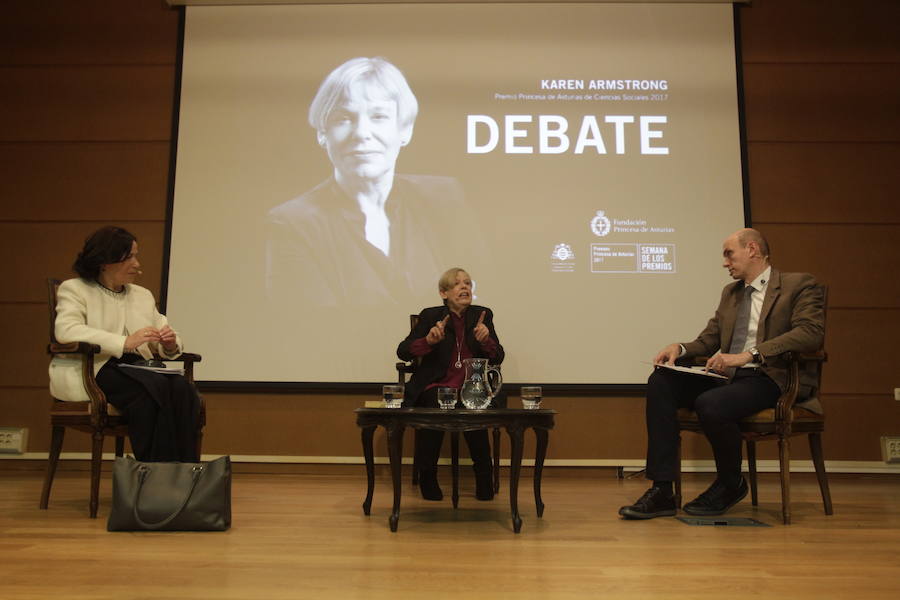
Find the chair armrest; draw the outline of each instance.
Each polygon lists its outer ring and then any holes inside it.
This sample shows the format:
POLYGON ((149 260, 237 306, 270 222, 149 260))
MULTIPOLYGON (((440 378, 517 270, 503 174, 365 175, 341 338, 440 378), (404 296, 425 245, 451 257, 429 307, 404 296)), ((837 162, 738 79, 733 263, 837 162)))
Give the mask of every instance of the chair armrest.
POLYGON ((94 356, 102 351, 99 345, 83 342, 73 342, 67 343, 51 342, 47 348, 48 354, 55 356, 61 354, 78 354, 83 357, 81 370, 82 381, 91 403, 91 413, 90 417, 92 426, 99 428, 104 427, 108 417, 107 401, 105 395, 97 383, 94 374, 94 356))
POLYGON ((820 350, 813 353, 801 353, 797 355, 797 360, 802 363, 811 362, 815 362, 822 363, 827 362, 827 354, 824 350, 820 350))
POLYGON ((194 363, 202 361, 202 357, 200 354, 190 353, 181 353, 178 357, 170 358, 155 354, 154 358, 161 361, 176 362, 180 362, 184 363, 184 376, 192 385, 195 383, 194 378, 193 367, 194 363))
POLYGON ((775 407, 775 420, 786 423, 790 423, 793 419, 793 407, 798 397, 800 384, 799 381, 799 366, 801 361, 799 353, 791 352, 787 352, 779 356, 780 360, 786 363, 787 376, 784 390, 778 400, 775 407))
POLYGON ((777 402, 775 410, 776 420, 788 423, 793 422, 793 408, 799 396, 800 386, 800 375, 801 367, 809 363, 817 363, 822 364, 827 361, 827 353, 823 350, 809 353, 786 352, 780 358, 787 363, 787 377, 785 390, 777 402))
POLYGON ((202 362, 202 356, 198 354, 192 353, 181 353, 178 357, 174 358, 169 358, 161 355, 157 355, 154 357, 159 359, 159 360, 171 362, 202 362))
POLYGON ((415 373, 418 365, 417 361, 413 361, 409 363, 399 362, 395 363, 395 367, 398 375, 398 384, 405 385, 406 381, 405 375, 415 373))
POLYGON ((99 354, 101 350, 100 345, 92 344, 85 342, 76 342, 64 343, 54 342, 48 345, 47 350, 48 354, 84 354, 86 355, 99 354))

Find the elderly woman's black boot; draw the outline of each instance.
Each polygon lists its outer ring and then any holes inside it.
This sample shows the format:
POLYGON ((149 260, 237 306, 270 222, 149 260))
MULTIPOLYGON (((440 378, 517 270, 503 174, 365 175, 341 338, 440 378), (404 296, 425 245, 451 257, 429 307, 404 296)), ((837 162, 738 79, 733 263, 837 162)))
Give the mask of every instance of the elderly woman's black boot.
POLYGON ((419 473, 419 484, 422 497, 426 500, 435 501, 439 501, 443 499, 442 491, 437 480, 437 473, 436 469, 420 470, 419 473))
POLYGON ((475 478, 476 488, 475 495, 477 499, 483 501, 492 500, 494 496, 494 491, 491 465, 488 463, 486 469, 481 465, 475 465, 475 478))

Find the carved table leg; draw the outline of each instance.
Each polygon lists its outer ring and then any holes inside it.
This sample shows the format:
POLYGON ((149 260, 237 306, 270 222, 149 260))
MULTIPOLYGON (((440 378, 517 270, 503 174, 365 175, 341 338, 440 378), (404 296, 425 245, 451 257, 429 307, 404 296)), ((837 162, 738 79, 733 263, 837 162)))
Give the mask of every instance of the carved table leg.
POLYGON ((500 429, 495 427, 493 430, 493 479, 494 493, 498 495, 500 482, 499 478, 500 456, 500 429))
POLYGON ((370 515, 374 486, 374 463, 373 436, 377 426, 362 427, 362 443, 365 460, 367 479, 367 494, 363 505, 364 515, 370 515))
POLYGON ((544 510, 544 504, 541 497, 541 490, 542 470, 548 445, 548 430, 539 428, 535 428, 535 433, 537 442, 534 472, 534 494, 537 513, 538 518, 542 517, 544 510))
POLYGON ((514 533, 520 533, 522 522, 518 508, 517 495, 523 450, 523 428, 517 424, 512 424, 506 428, 510 438, 511 448, 510 491, 510 503, 514 533))
POLYGON ((387 431, 389 454, 393 487, 393 506, 392 513, 389 519, 390 531, 396 532, 399 519, 401 492, 402 448, 403 435, 405 427, 403 424, 396 421, 392 421, 387 426, 387 431))
POLYGON ((451 432, 451 459, 452 481, 452 504, 454 509, 458 508, 459 494, 459 432, 453 431, 455 432, 451 432))

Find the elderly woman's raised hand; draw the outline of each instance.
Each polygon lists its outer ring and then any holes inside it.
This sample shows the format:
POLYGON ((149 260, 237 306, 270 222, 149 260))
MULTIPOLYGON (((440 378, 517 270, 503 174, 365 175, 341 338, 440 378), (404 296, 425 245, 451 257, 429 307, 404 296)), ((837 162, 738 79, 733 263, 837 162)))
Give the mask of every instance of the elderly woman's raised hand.
POLYGON ((480 315, 476 325, 473 331, 474 336, 479 343, 483 343, 489 336, 489 330, 487 326, 483 322, 487 311, 483 310, 480 315))
POLYGON ((141 345, 148 342, 160 342, 160 333, 156 328, 147 326, 138 330, 127 337, 124 346, 124 350, 129 352, 141 345))
POLYGON ((442 320, 437 322, 429 331, 425 339, 429 345, 433 345, 443 340, 445 336, 444 329, 450 317, 447 315, 442 320))

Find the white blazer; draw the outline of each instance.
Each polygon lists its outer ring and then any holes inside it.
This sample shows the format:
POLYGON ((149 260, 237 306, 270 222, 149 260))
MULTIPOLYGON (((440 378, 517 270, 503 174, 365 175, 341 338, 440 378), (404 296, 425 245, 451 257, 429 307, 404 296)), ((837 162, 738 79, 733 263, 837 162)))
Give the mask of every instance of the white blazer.
MULTIPOLYGON (((57 313, 54 330, 56 338, 60 343, 85 342, 100 346, 100 353, 94 356, 94 372, 95 376, 111 357, 121 357, 124 352, 124 345, 128 335, 144 327, 150 326, 160 329, 168 323, 166 317, 158 312, 152 293, 144 287, 128 284, 124 293, 114 294, 102 288, 98 283, 78 278, 63 281, 58 290, 57 313)), ((82 357, 77 355, 54 356, 49 367, 51 395, 57 399, 69 401, 90 401, 82 379, 82 357)), ((146 343, 134 350, 146 357, 155 352, 165 358, 176 358, 183 350, 181 338, 176 334, 177 350, 170 354, 158 343, 146 343)))

